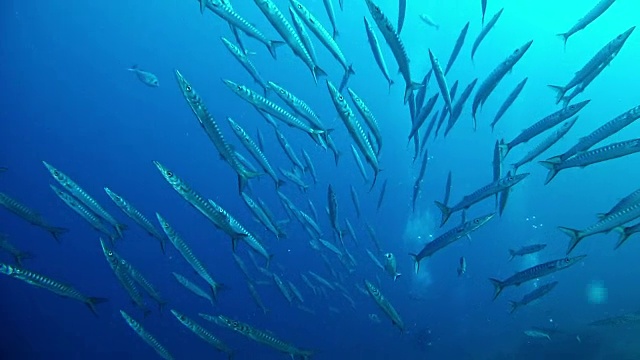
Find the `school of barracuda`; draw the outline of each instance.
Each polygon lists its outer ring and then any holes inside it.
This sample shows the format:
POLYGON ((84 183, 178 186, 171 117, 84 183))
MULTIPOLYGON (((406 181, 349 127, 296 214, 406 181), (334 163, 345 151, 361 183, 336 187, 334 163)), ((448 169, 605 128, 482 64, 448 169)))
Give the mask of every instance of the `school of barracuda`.
MULTIPOLYGON (((244 211, 255 218, 256 224, 241 223, 236 216, 204 195, 160 159, 149 159, 173 190, 212 223, 219 237, 231 240, 227 250, 244 275, 255 305, 269 317, 269 309, 259 295, 265 285, 274 284, 285 302, 312 315, 317 311, 304 305, 306 297, 324 297, 329 304, 344 300, 357 312, 355 297, 368 297, 401 333, 406 331, 401 309, 396 309, 383 291, 403 279, 397 265, 412 261, 415 272, 420 271, 420 263, 460 239, 466 238, 503 214, 510 193, 527 181, 529 172, 515 172, 526 166, 530 172, 541 170, 540 166, 526 165, 537 159, 547 172, 546 185, 563 170, 609 161, 640 152, 640 138, 602 145, 604 141, 640 118, 640 105, 624 111, 610 121, 599 123, 591 134, 582 134, 574 146, 564 153, 542 160, 540 156, 571 131, 590 99, 574 102, 600 74, 605 74, 636 28, 619 24, 620 30, 607 44, 593 44, 593 54, 583 54, 585 63, 565 85, 549 85, 558 95, 548 97, 560 107, 543 118, 526 120, 531 124, 513 139, 495 139, 492 181, 451 203, 452 173, 448 173, 444 197, 432 206, 441 212, 440 228, 450 221, 452 215, 461 212, 461 220, 409 255, 384 252, 385 243, 377 238, 375 228, 361 216, 360 196, 370 196, 384 173, 380 157, 384 136, 374 112, 348 81, 358 74, 359 61, 375 62, 381 74, 380 86, 404 86, 401 102, 409 108, 405 118, 411 121, 408 140, 415 148, 413 160, 419 170, 413 186, 412 207, 420 198, 429 160, 428 143, 447 121, 443 136, 448 136, 455 126, 500 126, 528 82, 525 76, 504 100, 490 124, 477 123, 483 105, 506 76, 518 76, 517 63, 527 61, 527 51, 537 44, 527 38, 488 73, 453 81, 448 71, 464 58, 462 50, 469 48, 470 23, 483 23, 469 52, 473 60, 483 42, 489 42, 491 30, 509 10, 497 9, 490 15, 491 2, 481 0, 477 17, 464 24, 444 68, 445 55, 427 50, 431 68, 424 76, 415 73, 401 35, 408 1, 400 0, 398 9, 383 9, 373 0, 363 0, 369 13, 364 15, 364 30, 372 58, 359 59, 347 58, 341 49, 339 11, 349 11, 350 1, 323 0, 327 15, 310 11, 306 0, 290 0, 288 9, 282 0, 253 0, 273 29, 255 27, 229 0, 199 0, 200 13, 230 26, 233 38, 218 34, 225 47, 255 81, 254 87, 220 75, 224 84, 273 127, 274 135, 291 167, 275 169, 271 150, 265 151, 266 134, 251 135, 250 123, 231 118, 215 119, 198 91, 206 85, 175 69, 176 84, 186 101, 185 114, 189 108, 218 153, 237 177, 237 196, 247 206, 244 211), (256 41, 264 44, 274 60, 290 57, 289 49, 309 70, 312 76, 297 79, 327 87, 325 103, 334 105, 337 122, 332 129, 313 111, 318 104, 310 103, 278 84, 278 79, 264 79, 250 55, 256 41), (341 154, 351 152, 366 186, 350 185, 350 200, 340 198, 330 182, 327 187, 326 204, 314 204, 304 193, 324 180, 307 150, 316 146, 331 154, 341 171, 356 172, 352 165, 347 169, 341 154), (288 241, 287 230, 298 222, 308 235, 309 248, 327 264, 327 274, 301 269, 298 277, 276 273, 271 265, 279 260, 270 249, 288 241), (287 218, 277 219, 270 208, 279 205, 265 203, 251 188, 252 181, 265 176, 271 179, 287 218), (355 252, 366 253, 381 274, 392 280, 387 287, 380 280, 360 277, 355 252), (340 65, 344 73, 327 75, 315 53, 327 50, 340 65), (495 212, 466 216, 470 208, 488 198, 495 198, 495 212), (298 152, 290 144, 286 136, 309 136, 308 148, 298 152), (372 243, 370 247, 359 241, 353 224, 365 226, 372 243), (522 159, 507 158, 511 150, 519 145, 530 149, 522 159), (352 143, 338 144, 331 138, 334 133, 347 131, 352 143), (358 217, 348 219, 340 210, 350 202, 358 217), (256 234, 257 226, 274 239, 269 241, 256 234), (547 137, 533 146, 528 143, 545 132, 547 137), (392 74, 396 64, 403 84, 392 74), (400 11, 397 21, 386 14, 400 11), (301 191, 293 195, 285 195, 297 188, 301 191), (244 262, 249 256, 252 268, 244 262), (457 120, 467 118, 464 125, 457 120)), ((45 161, 42 162, 57 184, 50 185, 56 196, 97 231, 95 247, 100 247, 115 278, 138 309, 119 310, 125 322, 162 358, 173 359, 170 351, 144 327, 144 318, 152 313, 146 298, 152 299, 161 308, 172 305, 170 299, 157 291, 149 274, 141 274, 125 255, 116 252, 118 241, 126 241, 127 229, 135 224, 157 240, 163 253, 173 252, 172 245, 201 279, 167 270, 153 276, 172 276, 187 290, 213 304, 225 294, 225 286, 214 278, 225 269, 201 262, 189 245, 194 239, 181 235, 180 226, 161 214, 142 214, 126 199, 127 189, 103 188, 122 213, 119 218, 103 204, 105 197, 85 190, 69 174, 45 161)), ((570 239, 565 256, 551 256, 549 260, 516 273, 505 279, 490 278, 496 299, 506 288, 541 278, 582 262, 586 255, 569 256, 586 237, 615 230, 621 233, 616 249, 640 229, 640 223, 630 224, 640 217, 640 189, 624 197, 585 228, 558 227, 570 239)), ((192 318, 182 314, 185 309, 169 309, 180 324, 230 358, 236 353, 214 334, 229 330, 294 358, 309 359, 315 350, 298 347, 270 332, 233 319, 233 314, 194 313, 192 318)), ((28 270, 32 254, 19 250, 6 235, 1 235, 0 249, 14 257, 15 264, 0 264, 0 273, 83 303, 97 316, 106 297, 90 296, 68 284, 28 270)), ((29 205, 21 204, 19 195, 0 193, 1 206, 60 241, 69 230, 48 221, 29 205)), ((560 34, 565 42, 599 18, 616 0, 601 0, 570 29, 560 34)), ((550 293, 561 281, 552 281, 510 302, 512 312, 550 293)), ((505 264, 514 258, 545 251, 546 243, 505 250, 505 264)), ((148 87, 160 86, 155 74, 135 66, 129 69, 148 87)), ((640 322, 640 316, 631 314, 594 322, 595 326, 640 322)), ((385 178, 378 190, 377 209, 383 207, 388 184, 385 178)), ((441 26, 425 13, 414 16, 436 31, 441 26)), ((467 258, 461 256, 458 264, 453 264, 462 280, 467 272, 467 258)), ((529 337, 550 338, 544 329, 533 328, 524 332, 529 337)), ((1 176, 10 176, 11 170, 0 166, 1 176)), ((379 322, 377 314, 361 314, 379 322)), ((330 312, 342 311, 329 305, 330 312)), ((194 2, 194 16, 199 16, 194 2)))

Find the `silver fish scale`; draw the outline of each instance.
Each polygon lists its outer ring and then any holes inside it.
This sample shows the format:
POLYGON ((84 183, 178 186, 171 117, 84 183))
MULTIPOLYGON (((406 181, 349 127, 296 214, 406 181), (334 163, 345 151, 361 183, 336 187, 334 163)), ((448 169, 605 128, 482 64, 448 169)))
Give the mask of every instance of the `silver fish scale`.
POLYGON ((43 220, 40 215, 33 210, 28 208, 24 205, 20 203, 16 200, 10 197, 3 193, 0 193, 0 202, 6 207, 10 210, 15 211, 13 212, 19 213, 24 217, 29 219, 34 222, 41 223, 43 224, 43 220))
POLYGON ((514 167, 517 168, 531 161, 541 154, 553 145, 565 135, 573 126, 578 118, 575 118, 564 123, 561 128, 556 131, 550 136, 545 139, 537 145, 530 151, 518 162, 513 164, 514 167))
POLYGON ((262 88, 267 89, 267 86, 264 80, 260 75, 254 65, 244 53, 244 52, 232 43, 223 37, 223 42, 230 51, 234 56, 241 64, 253 78, 262 88))
POLYGON ((591 164, 608 160, 640 151, 640 138, 613 144, 592 150, 579 154, 560 163, 556 168, 557 170, 575 167, 583 167, 591 164))
POLYGON ((599 221, 595 224, 586 228, 583 232, 586 236, 596 234, 602 232, 606 232, 623 225, 639 217, 640 217, 640 203, 636 203, 631 206, 614 213, 606 217, 599 221))
POLYGON ((229 120, 232 129, 254 158, 259 162, 261 167, 272 177, 274 181, 278 182, 278 178, 263 152, 259 148, 257 145, 241 126, 229 118, 229 120))
POLYGON ((270 255, 259 241, 255 237, 252 233, 248 231, 232 216, 224 209, 215 203, 211 200, 209 200, 209 203, 216 208, 216 212, 220 214, 224 217, 231 228, 239 230, 238 232, 247 235, 241 239, 246 242, 249 246, 259 253, 268 260, 270 259, 270 255))
POLYGON ((60 295, 77 299, 83 301, 87 298, 78 292, 77 290, 67 285, 57 282, 42 275, 18 268, 12 268, 13 270, 11 276, 24 281, 32 285, 44 288, 54 292, 60 295))
POLYGON ((314 46, 312 40, 307 32, 305 27, 295 10, 289 7, 291 17, 293 24, 296 29, 299 36, 303 44, 309 55, 314 63, 317 63, 317 59, 314 46))
POLYGON ((112 238, 115 236, 104 226, 99 217, 87 208, 78 202, 70 195, 52 186, 51 186, 55 193, 73 210, 81 216, 93 227, 100 232, 112 238))
POLYGON ((254 26, 243 18, 237 13, 230 8, 225 6, 221 3, 216 3, 215 0, 211 1, 203 0, 201 1, 207 1, 207 4, 211 4, 210 9, 219 16, 235 26, 236 27, 241 30, 247 35, 254 38, 264 44, 269 46, 269 40, 254 26))
POLYGON ((249 95, 249 101, 262 110, 268 112, 272 115, 276 117, 290 126, 295 127, 306 132, 311 134, 314 132, 313 129, 305 124, 296 117, 291 114, 270 100, 265 98, 253 91, 247 88, 245 88, 249 95))

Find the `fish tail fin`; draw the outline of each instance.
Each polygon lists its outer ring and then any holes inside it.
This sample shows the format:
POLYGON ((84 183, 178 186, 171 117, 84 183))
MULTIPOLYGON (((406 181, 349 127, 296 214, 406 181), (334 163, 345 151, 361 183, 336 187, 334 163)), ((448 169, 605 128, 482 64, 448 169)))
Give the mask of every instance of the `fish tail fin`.
POLYGON ((519 304, 515 301, 509 301, 510 308, 509 313, 512 314, 516 311, 519 306, 519 304))
POLYGON ((96 317, 98 316, 96 308, 96 305, 107 302, 108 300, 107 298, 99 297, 88 297, 85 302, 85 303, 96 317))
POLYGON ((286 184, 287 183, 283 180, 279 179, 276 182, 276 189, 278 189, 282 186, 286 184))
POLYGON ((338 165, 341 154, 341 152, 337 151, 334 154, 334 158, 336 166, 338 165))
POLYGON ((503 138, 500 143, 498 145, 499 150, 502 158, 504 159, 511 149, 509 145, 509 143, 505 143, 503 138))
POLYGON ((584 237, 584 236, 579 230, 563 227, 559 227, 557 228, 570 237, 570 241, 566 254, 569 254, 577 245, 584 237))
POLYGON ((399 277, 403 274, 399 273, 396 273, 394 276, 393 280, 396 281, 398 277, 399 277))
POLYGON ((23 266, 22 261, 26 259, 31 259, 35 257, 35 255, 29 252, 19 252, 18 254, 14 255, 14 258, 16 262, 19 266, 23 266))
POLYGON ((563 101, 564 97, 566 90, 564 87, 555 85, 547 85, 548 87, 556 92, 556 104, 558 104, 562 99, 563 101))
POLYGON ((549 171, 546 178, 544 183, 545 185, 549 183, 557 174, 559 171, 557 167, 558 162, 554 161, 553 158, 543 161, 539 161, 539 164, 549 170, 549 171))
POLYGON ((326 72, 323 69, 316 65, 315 67, 314 65, 313 71, 314 77, 324 77, 328 76, 326 72))
POLYGON ((395 82, 391 79, 388 79, 388 85, 389 93, 391 92, 391 88, 394 83, 395 82))
POLYGON ((133 65, 129 68, 126 70, 131 71, 137 71, 139 68, 140 67, 136 64, 133 65))
POLYGON ((269 41, 267 45, 266 45, 271 55, 274 59, 277 59, 276 49, 281 46, 285 44, 285 42, 283 41, 282 41, 273 40, 269 41))
POLYGON ((265 268, 268 269, 269 269, 271 261, 272 260, 274 256, 273 254, 269 254, 266 260, 266 263, 265 268))
POLYGON ((565 51, 566 50, 566 46, 568 39, 570 36, 570 34, 568 33, 558 33, 560 34, 556 34, 556 36, 561 37, 563 41, 564 47, 565 51))
POLYGON ((201 14, 204 14, 204 12, 206 8, 207 0, 199 0, 200 6, 200 10, 201 14))
POLYGON ((232 249, 234 253, 236 249, 238 241, 241 240, 245 239, 248 235, 243 233, 234 233, 236 234, 232 235, 232 249))
POLYGON ((614 250, 616 250, 629 238, 631 234, 628 230, 628 228, 623 228, 621 231, 621 233, 618 241, 614 248, 614 250))
POLYGON ((417 275, 419 271, 420 261, 422 259, 419 259, 417 254, 409 253, 409 255, 412 259, 414 262, 414 270, 417 275))
POLYGON ((450 208, 446 205, 438 201, 434 201, 435 204, 441 212, 442 213, 442 217, 440 226, 442 227, 444 225, 451 215, 451 208, 450 208))
POLYGON ((489 278, 490 283, 491 282, 494 287, 494 295, 493 300, 495 300, 500 294, 504 288, 504 283, 501 281, 494 278, 489 278))
POLYGON ((117 224, 114 226, 117 233, 118 239, 122 239, 123 237, 123 231, 127 229, 128 227, 127 225, 123 224, 117 224))
POLYGON ((339 35, 339 31, 336 29, 334 29, 333 32, 332 36, 335 41, 339 35))
POLYGON ((69 231, 69 229, 60 227, 50 227, 47 229, 58 243, 62 242, 61 241, 60 237, 69 231))
POLYGON ((404 104, 406 104, 413 93, 413 91, 418 89, 422 87, 421 83, 412 82, 408 84, 407 84, 405 88, 404 97, 404 104))
POLYGON ((158 301, 158 310, 161 314, 163 311, 163 310, 167 303, 166 301, 158 301))
POLYGON ((165 254, 166 256, 166 241, 167 240, 163 239, 159 241, 160 243, 161 250, 164 256, 165 254))
POLYGON ((515 257, 516 256, 516 252, 514 250, 510 249, 509 248, 509 252, 510 256, 508 260, 508 261, 512 261, 515 257))
POLYGON ((218 297, 218 294, 220 290, 224 290, 224 285, 217 283, 214 282, 214 284, 210 285, 210 290, 212 295, 212 299, 213 301, 217 301, 218 297))

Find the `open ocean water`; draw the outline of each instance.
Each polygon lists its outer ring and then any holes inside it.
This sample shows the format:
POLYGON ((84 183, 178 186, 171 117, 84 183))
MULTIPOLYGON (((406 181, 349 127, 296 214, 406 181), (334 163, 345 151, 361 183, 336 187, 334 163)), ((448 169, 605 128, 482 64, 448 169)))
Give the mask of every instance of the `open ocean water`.
MULTIPOLYGON (((498 211, 493 195, 466 210, 463 220, 457 212, 440 228, 441 214, 433 201, 443 201, 449 171, 453 175, 449 207, 494 180, 494 142, 513 140, 522 130, 563 107, 547 84, 565 85, 605 44, 638 23, 640 2, 618 0, 584 29, 571 36, 565 46, 556 34, 565 32, 596 6, 597 0, 487 1, 485 25, 502 8, 505 10, 470 60, 472 44, 482 29, 481 0, 408 1, 401 37, 408 55, 412 81, 419 83, 431 68, 430 49, 444 68, 463 26, 470 22, 464 45, 446 78, 449 90, 442 91, 432 76, 426 88, 425 102, 435 94, 448 92, 459 81, 454 104, 468 84, 478 77, 459 119, 445 139, 446 122, 436 137, 432 134, 415 162, 413 142, 406 142, 412 123, 409 105, 403 104, 404 83, 398 63, 363 0, 303 0, 302 2, 331 34, 332 27, 324 4, 329 1, 333 7, 339 36, 335 37, 354 73, 347 85, 365 102, 377 119, 383 141, 378 158, 380 170, 372 190, 374 173, 359 149, 368 180, 360 174, 350 147, 355 143, 330 99, 326 78, 338 87, 345 71, 310 31, 318 63, 329 77, 319 77, 316 85, 306 65, 285 45, 277 48, 277 61, 263 44, 239 32, 248 57, 265 81, 273 81, 307 103, 319 116, 341 155, 336 166, 333 153, 314 142, 304 131, 275 122, 303 163, 305 149, 317 173, 315 184, 309 169, 293 171, 308 187, 305 192, 279 171, 295 168, 278 143, 272 125, 252 106, 224 85, 222 78, 264 93, 222 43, 221 37, 236 41, 227 22, 205 7, 201 15, 198 1, 5 1, 0 7, 0 192, 40 214, 50 225, 68 229, 57 242, 44 230, 9 211, 0 208, 0 359, 146 359, 159 355, 136 334, 119 312, 124 310, 176 359, 226 359, 228 356, 200 339, 172 315, 171 308, 185 314, 233 350, 235 359, 286 359, 290 355, 254 340, 273 337, 298 348, 313 351, 312 359, 640 359, 640 244, 633 236, 616 251, 617 230, 586 238, 567 256, 568 237, 556 227, 583 229, 640 186, 639 154, 561 171, 557 177, 544 186, 547 170, 537 163, 561 154, 595 129, 640 104, 640 34, 632 33, 615 57, 608 55, 601 72, 571 104, 591 99, 570 131, 518 173, 531 173, 511 189, 504 214, 421 261, 418 274, 409 254, 463 222, 498 211), (292 201, 294 209, 287 211, 274 188, 274 182, 266 173, 249 181, 243 191, 272 210, 275 222, 287 234, 279 240, 257 221, 238 193, 237 173, 221 157, 184 98, 176 80, 176 68, 198 93, 231 148, 258 166, 229 127, 230 116, 257 142, 258 131, 263 135, 263 152, 285 185, 278 190, 292 201), (57 182, 43 164, 43 160, 76 182, 127 230, 109 247, 147 279, 167 303, 161 310, 138 284, 130 283, 142 296, 150 315, 135 304, 115 274, 131 280, 130 270, 108 264, 98 238, 108 240, 53 193, 50 185, 69 191, 57 182), (206 199, 213 199, 262 243, 273 257, 267 270, 265 259, 239 239, 234 251, 247 265, 249 281, 234 260, 231 238, 180 196, 161 175, 153 160, 169 168, 206 199), (158 242, 115 205, 103 188, 107 187, 127 200, 164 236, 155 214, 159 213, 181 237, 222 288, 212 303, 188 290, 173 277, 182 274, 209 294, 207 285, 168 240, 164 255, 158 242), (8 242, 25 255, 21 268, 71 286, 85 295, 109 300, 96 305, 96 317, 81 303, 24 282, 9 269, 17 261, 7 249, 8 242), (559 258, 588 255, 569 268, 507 288, 495 300, 489 277, 504 280, 516 272, 559 258), (500 63, 529 40, 534 41, 477 111, 477 129, 473 131, 472 104, 480 86, 500 63), (390 89, 372 54, 363 22, 364 16, 374 30, 394 85, 390 89), (364 290, 365 279, 377 287, 405 324, 403 332, 364 290), (554 290, 510 315, 509 304, 547 283, 557 281, 554 290), (526 77, 529 81, 493 131, 489 125, 510 91, 526 77), (198 314, 221 315, 258 328, 241 333, 201 318, 198 314), (298 288, 304 302, 295 297, 289 303, 273 281, 273 274, 298 288), (385 267, 385 254, 392 253, 401 274, 396 281, 367 255, 367 249, 385 267), (533 244, 547 244, 541 251, 509 260, 509 251, 533 244), (159 86, 147 86, 129 69, 133 66, 158 76, 159 86), (335 190, 337 231, 332 227, 329 212, 328 186, 335 190), (413 209, 412 194, 425 155, 429 159, 413 209), (252 298, 247 282, 251 282, 268 310, 265 314, 252 298), (320 232, 303 229, 304 215, 316 219, 320 232), (362 208, 358 217, 350 190, 353 187, 362 208), (456 271, 463 256, 466 268, 460 277, 456 271), (379 244, 379 250, 366 227, 370 225, 379 244), (420 16, 425 13, 437 26, 430 26, 420 16), (357 241, 347 231, 346 220, 352 225, 357 241), (330 285, 323 284, 308 272, 316 273, 330 285), (603 324, 591 322, 621 316, 603 324), (335 253, 316 239, 337 248, 335 253)), ((269 39, 282 40, 256 4, 257 0, 232 0, 233 9, 269 39)), ((512 164, 556 130, 556 127, 515 148, 504 159, 500 177, 507 176, 512 164)), ((639 137, 638 124, 633 123, 591 148, 639 137)), ((397 30, 398 0, 374 0, 397 30)), ((341 92, 365 131, 360 135, 375 145, 377 141, 352 103, 346 88, 341 92)), ((272 0, 288 20, 289 1, 272 0)), ((272 90, 267 98, 293 114, 272 90)), ((446 111, 440 94, 432 113, 446 111)), ((638 198, 626 204, 626 213, 637 211, 638 198)), ((417 133, 421 139, 430 121, 431 114, 417 133)))

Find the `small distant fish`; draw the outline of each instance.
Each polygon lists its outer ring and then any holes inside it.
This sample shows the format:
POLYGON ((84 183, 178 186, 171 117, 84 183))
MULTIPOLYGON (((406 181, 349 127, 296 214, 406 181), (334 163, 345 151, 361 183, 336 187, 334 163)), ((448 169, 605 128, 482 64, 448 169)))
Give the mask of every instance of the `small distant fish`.
POLYGON ((554 289, 559 282, 555 281, 550 283, 545 284, 537 288, 523 296, 523 298, 519 301, 509 301, 511 308, 510 313, 514 312, 519 308, 539 299, 546 295, 554 289))
POLYGON ((514 250, 510 249, 509 251, 510 255, 509 260, 510 261, 517 256, 523 256, 531 254, 536 253, 544 249, 547 245, 545 244, 533 244, 535 245, 524 246, 517 250, 514 250))
POLYGON ((150 346, 156 351, 159 356, 166 360, 172 360, 174 359, 170 353, 148 332, 142 327, 142 325, 135 320, 122 310, 119 310, 122 316, 130 327, 150 346))
POLYGON ((439 30, 440 26, 434 21, 433 21, 429 15, 423 13, 419 15, 420 19, 425 23, 430 26, 436 28, 434 29, 439 30))
POLYGON ((501 119, 504 114, 514 102, 518 97, 528 80, 528 77, 526 77, 520 82, 516 86, 508 96, 503 103, 499 109, 494 117, 494 119, 490 125, 492 130, 493 131, 497 122, 501 119))
POLYGON ((139 65, 133 65, 132 67, 127 70, 130 71, 134 72, 139 80, 145 84, 150 87, 159 87, 159 81, 157 77, 157 76, 150 72, 142 70, 137 66, 139 65))
POLYGON ((459 260, 459 265, 457 269, 457 272, 459 277, 464 275, 466 273, 467 265, 466 260, 464 256, 461 256, 459 260))
POLYGON ((393 253, 386 253, 385 255, 384 253, 385 261, 384 267, 388 274, 392 276, 394 281, 396 281, 399 276, 402 274, 397 271, 397 261, 393 253))
POLYGON ((531 329, 529 330, 525 330, 524 332, 527 336, 535 338, 545 338, 549 340, 551 340, 550 335, 547 333, 539 330, 531 329))
POLYGON ((446 76, 453 65, 458 56, 463 45, 471 22, 467 22, 461 31, 457 39, 449 59, 447 63, 446 68, 444 74, 446 76))
POLYGON ((563 39, 565 45, 566 47, 567 40, 574 34, 583 29, 594 21, 606 11, 616 0, 601 0, 584 16, 580 19, 567 32, 558 34, 557 35, 563 39))
POLYGON ((12 198, 1 192, 0 193, 0 205, 33 225, 41 228, 49 232, 57 242, 60 242, 60 238, 64 233, 68 232, 68 229, 50 225, 47 221, 43 219, 41 215, 35 211, 27 207, 15 199, 12 198))
MULTIPOLYGON (((472 61, 477 50, 480 44, 489 32, 494 26, 500 17, 504 9, 502 8, 494 15, 486 25, 484 25, 482 29, 478 35, 472 47, 471 57, 472 61)), ((484 14, 483 17, 484 19, 484 14)))

